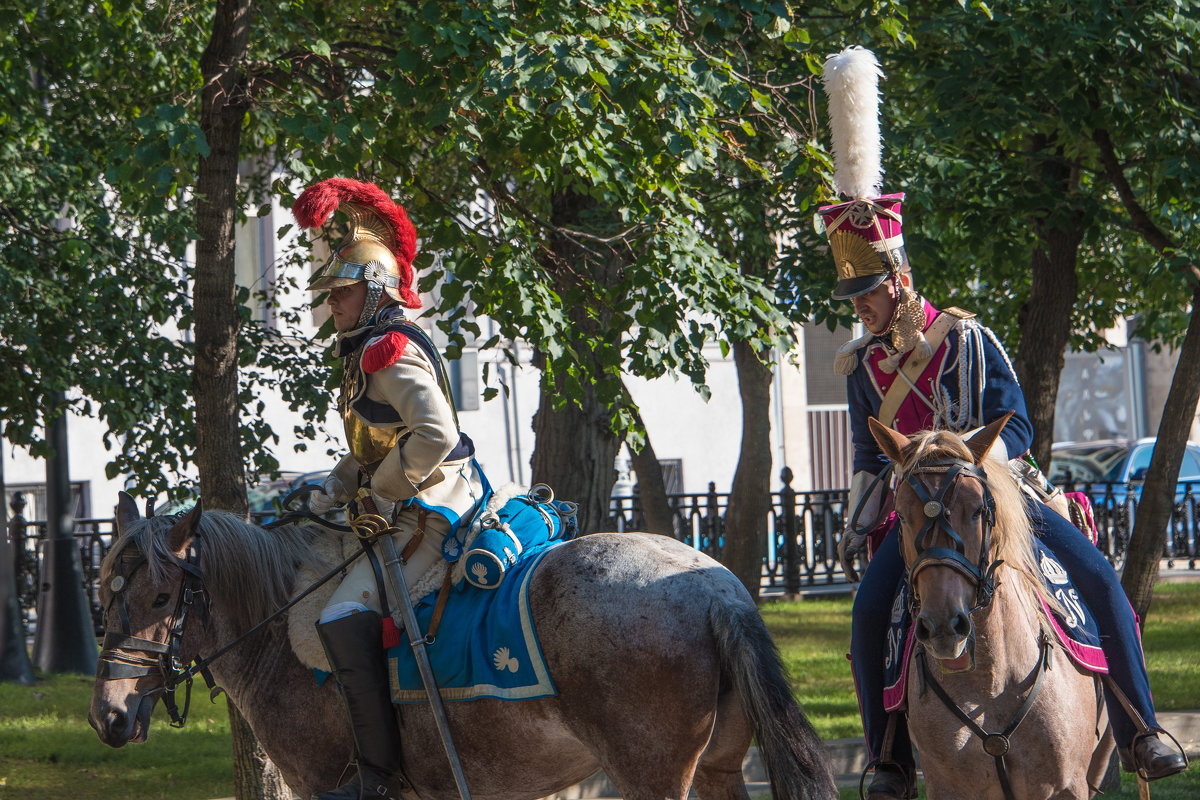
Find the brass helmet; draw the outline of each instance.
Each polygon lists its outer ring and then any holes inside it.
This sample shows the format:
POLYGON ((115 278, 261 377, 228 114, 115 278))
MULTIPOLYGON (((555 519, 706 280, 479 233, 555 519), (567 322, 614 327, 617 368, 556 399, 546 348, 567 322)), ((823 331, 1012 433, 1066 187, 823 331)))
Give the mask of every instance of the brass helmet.
MULTIPOLYGON (((384 293, 408 308, 420 308, 420 298, 413 289, 412 262, 415 256, 416 238, 415 230, 403 208, 393 202, 377 185, 344 178, 331 178, 307 187, 293 204, 292 212, 300 227, 313 228, 321 226, 336 209, 348 216, 348 231, 328 262, 313 274, 308 288, 313 291, 329 289, 367 281, 380 291, 371 293, 377 296, 384 293)), ((376 310, 374 303, 363 309, 367 318, 376 310)))

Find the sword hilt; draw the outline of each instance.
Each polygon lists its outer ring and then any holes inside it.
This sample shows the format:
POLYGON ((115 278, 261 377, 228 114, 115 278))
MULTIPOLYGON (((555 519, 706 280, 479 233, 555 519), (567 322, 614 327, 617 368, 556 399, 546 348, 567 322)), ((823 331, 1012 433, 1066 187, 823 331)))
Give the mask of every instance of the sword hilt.
POLYGON ((399 532, 389 521, 380 514, 378 508, 367 487, 361 487, 355 500, 355 505, 364 512, 353 517, 350 521, 350 527, 359 538, 371 543, 377 541, 380 536, 399 532))

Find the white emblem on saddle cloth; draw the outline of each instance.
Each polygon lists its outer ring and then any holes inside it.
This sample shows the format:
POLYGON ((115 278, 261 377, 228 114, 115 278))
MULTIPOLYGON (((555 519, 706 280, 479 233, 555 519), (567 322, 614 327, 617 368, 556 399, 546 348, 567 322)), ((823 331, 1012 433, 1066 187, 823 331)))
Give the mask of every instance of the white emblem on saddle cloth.
POLYGON ((1061 603, 1064 612, 1063 621, 1068 627, 1072 629, 1085 625, 1087 620, 1087 615, 1079 598, 1078 592, 1072 585, 1068 574, 1061 564, 1044 551, 1040 563, 1040 568, 1043 575, 1050 584, 1061 587, 1053 590, 1053 595, 1061 603))
POLYGON ((1068 585, 1070 581, 1069 577, 1064 568, 1057 561, 1045 554, 1044 553, 1040 563, 1040 568, 1045 578, 1052 584, 1058 586, 1068 585))
POLYGON ((506 670, 515 673, 519 670, 520 665, 517 659, 510 656, 510 650, 506 647, 499 647, 493 655, 493 663, 496 669, 502 672, 506 670))

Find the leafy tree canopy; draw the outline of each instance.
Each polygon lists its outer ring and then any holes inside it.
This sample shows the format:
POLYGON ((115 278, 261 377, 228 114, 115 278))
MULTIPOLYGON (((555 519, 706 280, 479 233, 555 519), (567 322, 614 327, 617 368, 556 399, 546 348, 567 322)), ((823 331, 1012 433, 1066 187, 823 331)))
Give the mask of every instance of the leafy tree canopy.
POLYGON ((913 46, 894 47, 882 40, 878 46, 889 79, 884 83, 890 188, 907 190, 905 239, 923 289, 937 300, 985 311, 991 325, 1016 346, 1018 311, 1028 299, 1035 216, 1054 226, 1082 223, 1084 234, 1076 267, 1081 292, 1072 314, 1072 347, 1091 350, 1104 344, 1101 332, 1123 318, 1137 316, 1142 337, 1175 343, 1186 328, 1194 277, 1180 268, 1200 246, 1197 194, 1200 183, 1200 84, 1195 77, 1195 50, 1200 41, 1196 3, 1158 2, 1142 4, 1023 2, 987 10, 933 4, 911 6, 913 46), (1165 253, 1147 233, 1146 221, 1167 234, 1172 243, 1165 253), (1121 178, 1148 219, 1138 220, 1121 194, 1121 178), (1067 175, 1066 192, 1052 175, 1067 175))

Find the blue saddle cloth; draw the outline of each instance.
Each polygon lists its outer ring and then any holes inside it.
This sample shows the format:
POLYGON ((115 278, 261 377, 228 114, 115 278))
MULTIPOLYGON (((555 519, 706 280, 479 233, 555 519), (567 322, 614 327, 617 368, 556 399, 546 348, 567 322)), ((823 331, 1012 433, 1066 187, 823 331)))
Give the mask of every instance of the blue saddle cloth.
MULTIPOLYGON (((1047 592, 1059 601, 1066 613, 1058 613, 1042 602, 1055 634, 1068 655, 1081 667, 1092 672, 1108 673, 1107 662, 1100 645, 1099 630, 1095 619, 1079 594, 1066 570, 1043 543, 1035 538, 1034 551, 1047 592)), ((889 712, 903 708, 906 703, 907 674, 915 639, 913 632, 909 584, 905 579, 897 589, 887 632, 884 665, 884 707, 889 712)))
MULTIPOLYGON (((504 580, 494 589, 480 589, 464 582, 450 591, 436 640, 426 648, 443 700, 448 702, 488 698, 524 700, 556 695, 556 691, 545 664, 529 607, 528 588, 532 577, 542 558, 562 541, 552 541, 525 548, 516 564, 509 568, 504 580)), ((393 702, 400 704, 428 702, 411 647, 405 635, 401 644, 387 651, 393 702)), ((434 591, 417 603, 415 608, 422 631, 428 631, 438 594, 434 591)))

